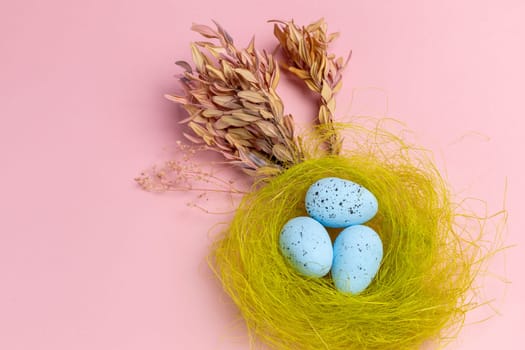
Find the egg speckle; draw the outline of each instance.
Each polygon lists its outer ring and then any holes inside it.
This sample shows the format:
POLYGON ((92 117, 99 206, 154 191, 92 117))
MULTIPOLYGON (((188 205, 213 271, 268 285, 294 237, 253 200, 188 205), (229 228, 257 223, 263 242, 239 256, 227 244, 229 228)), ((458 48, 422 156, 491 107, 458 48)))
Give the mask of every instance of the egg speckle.
POLYGON ((308 190, 305 197, 305 204, 308 214, 326 227, 337 228, 341 228, 364 223, 374 217, 378 210, 378 202, 374 195, 368 190, 362 186, 351 181, 333 177, 328 177, 316 181, 308 190))
POLYGON ((383 256, 383 248, 381 239, 373 229, 363 225, 356 225, 347 228, 341 232, 334 242, 333 253, 332 278, 334 282, 336 289, 344 293, 358 294, 368 287, 377 273, 383 256))
POLYGON ((330 238, 325 228, 317 221, 309 217, 297 217, 288 221, 281 230, 279 242, 281 253, 291 266, 300 274, 309 277, 321 277, 327 274, 331 269, 333 257, 333 250, 330 238))

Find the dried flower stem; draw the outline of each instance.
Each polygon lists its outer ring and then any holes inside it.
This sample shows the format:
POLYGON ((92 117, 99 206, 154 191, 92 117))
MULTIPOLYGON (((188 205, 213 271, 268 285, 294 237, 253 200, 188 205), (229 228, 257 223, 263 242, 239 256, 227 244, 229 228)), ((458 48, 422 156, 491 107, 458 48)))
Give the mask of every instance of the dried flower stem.
POLYGON ((192 129, 193 134, 184 134, 187 139, 198 144, 205 144, 207 148, 222 153, 228 162, 239 166, 250 175, 274 175, 289 165, 301 162, 302 152, 294 133, 294 123, 291 115, 284 115, 282 101, 275 91, 279 80, 279 67, 270 53, 255 51, 253 38, 247 48, 240 50, 236 48, 230 35, 219 25, 214 29, 207 26, 193 24, 192 29, 206 38, 215 40, 215 42, 201 41, 190 44, 195 71, 189 63, 182 61, 176 63, 186 70, 180 79, 184 88, 184 95, 166 95, 167 98, 181 105, 188 112, 189 117, 181 121, 192 129))
POLYGON ((327 52, 328 44, 337 37, 338 33, 327 34, 327 26, 323 18, 305 27, 299 27, 292 21, 287 22, 275 21, 274 34, 278 40, 282 50, 289 62, 283 66, 289 71, 302 80, 309 89, 320 95, 320 104, 318 118, 319 124, 328 126, 328 147, 331 154, 339 154, 342 146, 342 139, 333 126, 336 106, 335 96, 342 86, 342 72, 347 64, 350 56, 345 60, 341 57, 337 58, 327 52))
POLYGON ((168 161, 159 167, 155 166, 147 171, 142 172, 135 180, 143 189, 152 192, 181 191, 214 192, 220 192, 243 195, 247 192, 236 187, 234 180, 226 180, 215 174, 212 166, 214 163, 204 167, 199 163, 193 161, 193 157, 200 151, 205 149, 189 145, 184 145, 179 140, 177 152, 178 159, 168 161))

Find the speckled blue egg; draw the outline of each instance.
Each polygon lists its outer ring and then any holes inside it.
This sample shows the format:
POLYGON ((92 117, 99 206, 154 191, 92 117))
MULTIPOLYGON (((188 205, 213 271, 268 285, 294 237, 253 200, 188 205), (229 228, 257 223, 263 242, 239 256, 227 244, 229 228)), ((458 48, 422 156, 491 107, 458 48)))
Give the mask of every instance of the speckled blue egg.
POLYGON ((331 273, 336 289, 343 293, 358 294, 367 288, 377 273, 383 256, 383 248, 381 239, 373 229, 363 225, 357 225, 349 227, 342 231, 336 239, 334 243, 333 253, 334 257, 331 273))
POLYGON ((321 277, 327 274, 331 269, 333 257, 333 250, 330 238, 325 228, 317 221, 309 217, 297 217, 288 221, 284 226, 280 234, 279 244, 281 252, 284 257, 295 270, 302 275, 309 277, 321 277))
POLYGON ((368 190, 362 186, 351 181, 333 177, 328 177, 316 181, 308 190, 306 194, 305 201, 306 209, 309 215, 326 227, 337 228, 341 228, 364 223, 374 217, 378 209, 378 202, 374 195, 368 190))

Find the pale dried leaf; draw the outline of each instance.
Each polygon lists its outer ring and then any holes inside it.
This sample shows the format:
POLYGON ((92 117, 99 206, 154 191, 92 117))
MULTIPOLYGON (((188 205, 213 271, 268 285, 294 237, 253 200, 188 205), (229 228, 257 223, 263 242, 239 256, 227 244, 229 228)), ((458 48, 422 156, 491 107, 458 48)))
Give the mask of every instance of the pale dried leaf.
POLYGON ((242 51, 237 54, 240 55, 240 59, 243 65, 249 68, 252 63, 253 57, 245 50, 242 51))
POLYGON ((310 64, 312 60, 310 56, 307 51, 307 45, 305 42, 304 38, 301 38, 297 44, 298 46, 298 51, 299 57, 303 60, 308 64, 310 64))
POLYGON ((221 60, 223 56, 227 54, 227 50, 225 48, 221 47, 207 47, 208 50, 216 60, 221 60))
POLYGON ((283 117, 283 123, 286 130, 286 135, 289 139, 293 139, 294 135, 294 123, 292 115, 288 114, 283 117))
POLYGON ((311 63, 310 68, 310 73, 311 79, 315 81, 317 83, 315 84, 320 84, 322 80, 323 79, 318 79, 318 62, 319 61, 315 60, 311 63))
POLYGON ((316 31, 321 28, 325 23, 325 22, 324 18, 321 18, 315 22, 312 23, 307 26, 306 29, 308 32, 312 32, 316 31))
POLYGON ((231 115, 236 118, 243 121, 248 122, 254 122, 260 120, 260 117, 249 114, 242 112, 232 112, 231 115))
POLYGON ((215 109, 205 109, 201 114, 202 116, 207 118, 218 117, 223 115, 223 111, 215 109))
POLYGON ((272 146, 269 141, 265 138, 256 138, 254 141, 254 145, 255 149, 256 149, 263 152, 267 154, 272 154, 272 146))
POLYGON ((328 35, 327 42, 329 43, 333 41, 334 40, 339 37, 339 33, 337 32, 333 33, 332 33, 328 35))
POLYGON ((228 126, 238 127, 242 127, 250 124, 250 122, 247 122, 243 120, 237 118, 233 116, 227 115, 225 115, 221 117, 220 120, 228 124, 230 125, 228 126))
MULTIPOLYGON (((226 133, 223 134, 225 135, 221 138, 216 139, 216 145, 220 150, 228 153, 230 157, 234 157, 232 153, 232 149, 230 145, 225 139, 226 133)), ((232 159, 234 158, 229 158, 232 159)))
POLYGON ((218 130, 221 130, 229 128, 231 125, 226 121, 222 120, 222 119, 223 118, 219 119, 214 123, 214 128, 218 130))
POLYGON ((236 94, 241 98, 244 99, 250 102, 257 103, 263 103, 267 102, 267 100, 264 96, 259 93, 255 91, 249 90, 243 90, 245 91, 240 91, 236 94))
POLYGON ((205 66, 206 70, 211 77, 217 79, 218 79, 224 82, 226 81, 226 79, 222 71, 211 65, 206 64, 205 66))
POLYGON ((207 94, 201 93, 197 91, 190 91, 190 93, 197 101, 202 107, 207 108, 214 108, 214 107, 213 103, 209 100, 209 98, 207 94))
POLYGON ((196 137, 189 134, 183 132, 183 136, 190 141, 196 144, 200 144, 204 143, 203 139, 201 138, 196 137))
POLYGON ((195 44, 192 43, 191 46, 192 58, 198 72, 204 72, 205 62, 203 55, 195 44))
POLYGON ((252 83, 258 83, 258 81, 254 74, 248 70, 243 68, 237 68, 233 70, 240 76, 246 80, 252 83))
POLYGON ((280 67, 276 65, 274 69, 273 68, 273 73, 271 78, 270 81, 270 87, 274 90, 276 90, 279 83, 279 81, 281 78, 281 73, 279 68, 280 67))
POLYGON ((335 62, 336 67, 342 67, 344 63, 343 58, 341 57, 339 57, 335 62))
POLYGON ((260 109, 259 112, 261 116, 265 119, 273 119, 274 117, 274 115, 268 111, 264 109, 260 109))
POLYGON ((231 94, 231 90, 230 92, 221 90, 223 89, 218 86, 213 85, 209 87, 209 91, 208 92, 210 96, 216 95, 217 96, 227 96, 231 94))
POLYGON ((233 164, 237 164, 240 166, 239 164, 242 163, 239 161, 239 157, 235 154, 233 153, 235 152, 232 148, 232 147, 228 145, 227 147, 228 151, 224 151, 220 152, 223 156, 233 164))
MULTIPOLYGON (((193 120, 194 122, 195 117, 193 117, 190 115, 186 116, 188 117, 181 119, 183 120, 178 121, 179 124, 184 124, 188 123, 188 122, 193 120)), ((197 120, 196 122, 198 122, 197 120)))
POLYGON ((278 159, 283 162, 288 163, 292 163, 294 159, 293 155, 291 153, 288 149, 288 148, 281 144, 275 144, 272 149, 272 154, 278 159))
POLYGON ((272 76, 269 72, 265 72, 264 75, 264 79, 263 83, 265 84, 265 88, 267 86, 268 88, 271 84, 270 81, 272 76))
POLYGON ((338 93, 342 87, 342 80, 339 80, 336 84, 334 88, 333 89, 333 93, 334 95, 338 93))
POLYGON ((266 107, 263 105, 250 103, 248 102, 251 106, 256 106, 252 109, 248 108, 244 108, 239 110, 233 110, 232 113, 235 112, 240 112, 248 114, 254 116, 258 117, 260 116, 259 111, 260 110, 266 107))
POLYGON ((250 133, 247 129, 243 128, 230 128, 227 132, 235 136, 236 138, 245 140, 249 140, 254 138, 254 135, 250 133))
POLYGON ((247 52, 253 54, 255 50, 255 38, 253 35, 252 37, 247 48, 246 49, 247 52))
POLYGON ((247 152, 246 156, 258 167, 266 166, 270 164, 264 155, 258 152, 254 151, 249 151, 251 152, 247 152))
POLYGON ((221 84, 217 82, 215 82, 211 85, 210 86, 210 91, 213 92, 218 95, 230 95, 236 90, 232 88, 221 84))
POLYGON ((290 39, 294 42, 298 42, 302 36, 295 24, 294 25, 293 20, 288 26, 287 28, 289 29, 290 39))
POLYGON ((233 68, 231 64, 225 60, 222 60, 221 62, 222 70, 224 74, 224 75, 228 80, 232 80, 234 78, 235 74, 233 68))
POLYGON ((191 27, 191 30, 196 32, 207 38, 219 38, 219 37, 218 33, 209 27, 205 25, 197 24, 193 23, 191 27))
POLYGON ((342 67, 340 67, 341 70, 345 69, 348 64, 350 60, 352 55, 352 51, 350 51, 348 56, 347 57, 347 58, 344 63, 342 67))
POLYGON ((237 157, 233 154, 232 153, 233 151, 231 146, 227 143, 226 144, 226 145, 215 143, 215 145, 217 148, 216 152, 217 151, 219 151, 226 159, 233 160, 235 159, 236 161, 237 157))
POLYGON ((207 119, 202 117, 200 114, 198 114, 194 116, 190 119, 193 121, 200 124, 203 124, 207 122, 207 119))
POLYGON ((189 103, 189 102, 186 97, 179 96, 166 94, 163 96, 167 99, 176 103, 182 104, 186 104, 189 103))
POLYGON ((317 74, 317 81, 321 81, 326 78, 327 74, 327 60, 325 55, 323 55, 320 57, 319 68, 317 74))
POLYGON ((175 64, 181 67, 187 72, 192 73, 192 68, 190 64, 185 61, 176 61, 175 64))
POLYGON ((225 135, 225 140, 226 140, 232 145, 236 147, 236 148, 249 147, 251 146, 251 143, 248 141, 247 140, 238 138, 236 135, 229 132, 225 135))
POLYGON ((332 91, 327 81, 325 80, 324 79, 322 86, 321 92, 321 96, 324 101, 329 101, 332 97, 332 91))
POLYGON ((191 121, 188 123, 188 127, 190 127, 196 135, 200 136, 200 137, 204 138, 205 135, 208 135, 208 131, 205 128, 198 124, 194 122, 191 121))
POLYGON ((264 135, 274 138, 278 138, 282 135, 280 135, 278 130, 273 123, 270 122, 265 120, 262 120, 255 123, 260 128, 264 135))
POLYGON ((278 68, 278 64, 277 64, 273 55, 269 54, 265 52, 265 61, 267 62, 261 62, 262 64, 267 66, 267 71, 272 72, 276 69, 278 68))
POLYGON ((216 21, 213 21, 217 28, 222 38, 223 37, 225 40, 225 44, 229 45, 233 45, 233 39, 229 34, 229 33, 222 28, 216 21))
POLYGON ((194 43, 198 46, 202 48, 206 48, 207 50, 214 49, 222 49, 222 47, 217 45, 212 42, 208 41, 195 41, 194 43))
POLYGON ((232 135, 227 133, 225 137, 225 139, 230 145, 235 147, 238 148, 240 147, 237 147, 236 140, 232 135))
POLYGON ((319 92, 319 88, 318 87, 313 80, 309 79, 304 80, 304 81, 310 90, 314 91, 315 92, 319 92))
POLYGON ((237 103, 238 102, 242 102, 240 101, 235 100, 231 102, 226 105, 227 108, 232 110, 235 109, 239 109, 243 107, 241 104, 237 103))
POLYGON ((326 105, 328 109, 329 110, 331 115, 334 115, 335 113, 336 106, 336 102, 334 97, 333 97, 328 101, 327 101, 326 105))
POLYGON ((208 131, 208 135, 213 136, 211 137, 216 137, 218 136, 218 132, 217 131, 213 126, 213 120, 209 120, 209 118, 206 122, 205 126, 207 131, 208 131))
POLYGON ((285 42, 286 38, 284 33, 280 26, 276 23, 275 25, 274 23, 274 35, 282 45, 285 42))
POLYGON ((264 105, 266 104, 259 104, 250 102, 246 100, 241 100, 241 102, 245 110, 246 111, 252 114, 257 114, 260 110, 268 108, 264 105))
POLYGON ((309 72, 297 68, 289 65, 288 70, 299 78, 304 80, 309 79, 310 79, 311 76, 309 72))
POLYGON ((235 101, 235 97, 230 96, 226 95, 222 95, 218 96, 212 96, 212 102, 220 106, 227 107, 233 102, 235 101))
POLYGON ((282 103, 280 99, 276 96, 268 95, 269 99, 271 110, 272 108, 273 115, 277 122, 280 122, 280 118, 282 117, 284 108, 282 103))
POLYGON ((318 116, 319 122, 321 125, 325 125, 329 123, 329 116, 328 118, 329 113, 327 108, 326 105, 321 105, 319 109, 319 113, 318 116))
POLYGON ((186 104, 182 106, 186 111, 190 118, 192 118, 197 115, 202 111, 201 107, 196 106, 192 104, 186 104))
POLYGON ((190 86, 188 84, 188 82, 197 83, 197 82, 204 85, 207 85, 208 83, 207 81, 202 79, 199 75, 199 73, 193 72, 184 72, 183 74, 183 78, 181 78, 181 81, 185 82, 186 86, 190 86))

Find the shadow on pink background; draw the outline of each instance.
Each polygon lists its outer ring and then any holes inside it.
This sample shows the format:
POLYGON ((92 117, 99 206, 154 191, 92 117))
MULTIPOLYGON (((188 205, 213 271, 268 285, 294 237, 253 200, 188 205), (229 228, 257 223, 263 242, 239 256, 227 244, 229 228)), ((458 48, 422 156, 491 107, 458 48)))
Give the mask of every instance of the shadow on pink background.
MULTIPOLYGON (((182 193, 159 195, 140 191, 132 180, 141 170, 167 159, 180 133, 176 121, 179 110, 161 96, 177 90, 175 59, 190 59, 188 43, 198 37, 189 31, 192 22, 209 24, 212 17, 224 25, 239 43, 247 43, 253 33, 260 48, 273 49, 275 42, 268 19, 291 19, 303 25, 324 15, 331 30, 343 33, 332 49, 341 55, 354 51, 338 101, 340 116, 362 114, 395 117, 413 130, 420 145, 435 151, 436 159, 459 197, 470 196, 487 200, 489 213, 500 210, 505 202, 510 215, 505 243, 518 245, 494 259, 490 271, 505 276, 513 282, 507 285, 488 275, 483 292, 500 314, 483 323, 467 326, 449 349, 521 349, 525 310, 523 210, 524 118, 523 90, 525 53, 523 49, 525 4, 520 1, 333 1, 265 1, 261 2, 209 1, 29 1, 4 1, 0 5, 0 157, 3 166, 0 175, 0 349, 247 349, 249 340, 233 306, 224 295, 204 262, 211 242, 209 228, 229 217, 208 215, 186 206, 194 194, 182 193)), ((301 93, 283 85, 282 92, 288 110, 301 119, 314 113, 311 104, 301 100, 301 93)), ((468 319, 473 322, 486 315, 478 312, 468 319)))

